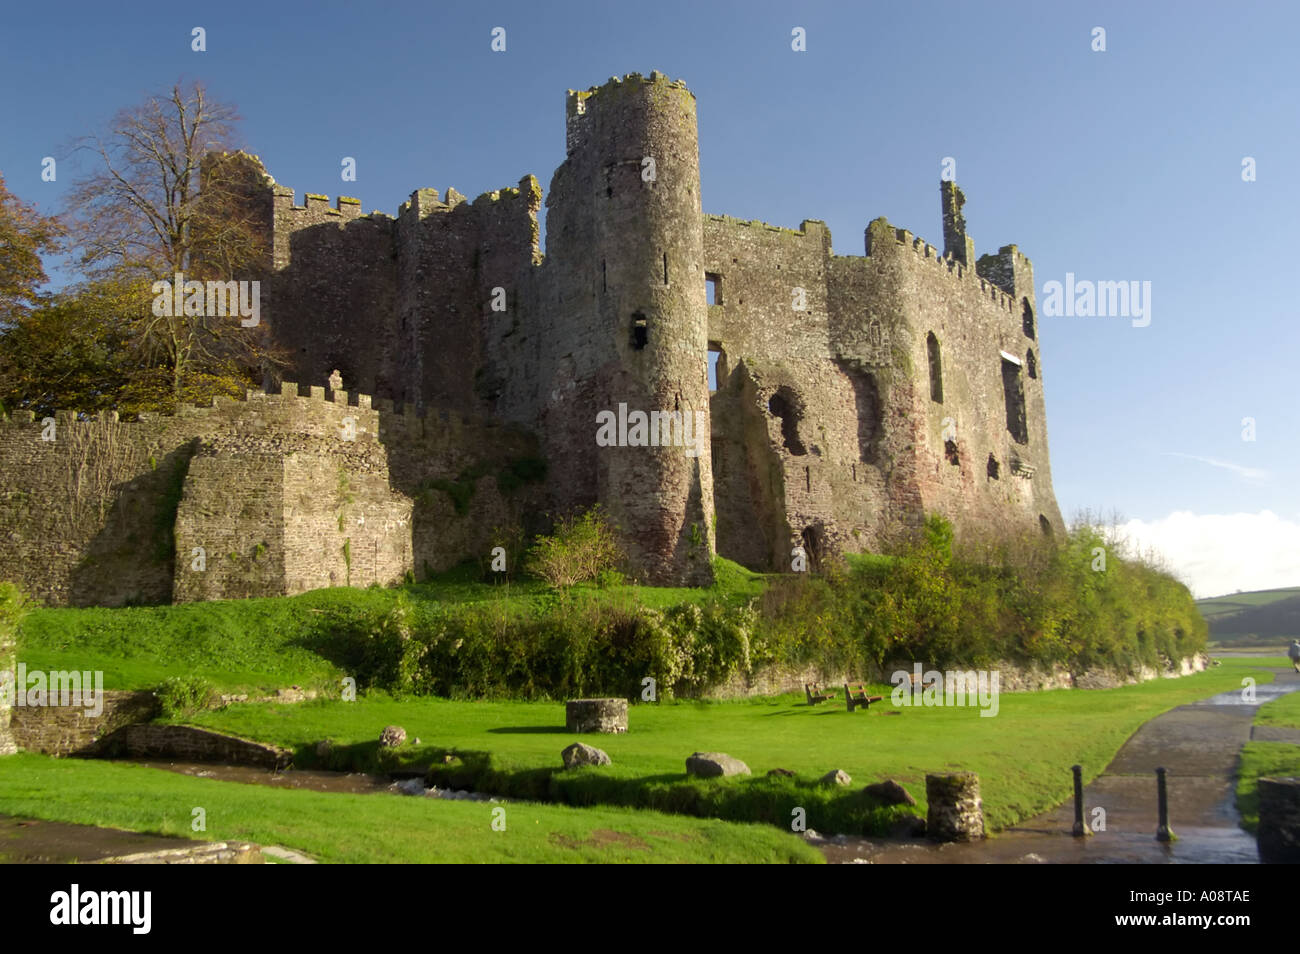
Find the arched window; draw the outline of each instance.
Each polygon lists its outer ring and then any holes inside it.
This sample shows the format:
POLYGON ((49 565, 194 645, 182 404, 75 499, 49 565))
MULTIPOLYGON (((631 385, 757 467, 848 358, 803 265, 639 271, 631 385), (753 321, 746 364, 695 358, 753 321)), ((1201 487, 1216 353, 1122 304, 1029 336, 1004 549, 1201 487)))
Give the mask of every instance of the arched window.
POLYGON ((1029 349, 1027 353, 1027 368, 1028 376, 1032 379, 1036 379, 1038 376, 1037 363, 1035 355, 1032 349, 1029 349))
POLYGON ((1022 300, 1022 321, 1024 334, 1032 340, 1035 336, 1034 313, 1032 308, 1029 303, 1027 297, 1022 300))
POLYGON ((927 336, 927 345, 929 365, 931 399, 938 403, 943 403, 942 369, 939 344, 935 335, 931 332, 927 336))

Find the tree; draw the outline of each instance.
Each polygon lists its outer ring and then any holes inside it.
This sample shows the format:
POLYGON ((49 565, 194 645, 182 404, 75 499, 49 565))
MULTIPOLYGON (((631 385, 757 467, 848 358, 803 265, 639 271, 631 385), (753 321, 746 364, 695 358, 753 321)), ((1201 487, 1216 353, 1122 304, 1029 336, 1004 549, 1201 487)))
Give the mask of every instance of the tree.
POLYGON ((130 412, 149 407, 133 407, 129 397, 134 376, 142 369, 132 356, 132 309, 140 310, 140 285, 106 279, 53 297, 15 319, 0 335, 0 405, 31 410, 40 418, 62 408, 89 411, 117 408, 130 412))
POLYGON ((56 219, 40 215, 33 207, 24 204, 6 188, 4 177, 0 173, 0 329, 10 325, 39 301, 39 287, 48 281, 40 254, 58 252, 65 229, 56 219))
MULTIPOLYGON (((211 100, 200 83, 184 88, 177 84, 167 96, 151 96, 140 105, 119 112, 102 136, 90 136, 78 147, 96 155, 97 170, 77 181, 70 193, 74 237, 83 265, 94 278, 122 283, 171 281, 178 272, 188 281, 261 281, 268 259, 267 234, 248 203, 247 167, 238 163, 205 161, 207 154, 227 151, 238 116, 232 106, 211 100)), ((201 398, 212 393, 240 393, 247 384, 258 383, 267 366, 285 365, 284 356, 273 346, 266 326, 243 327, 239 315, 211 315, 205 308, 189 314, 151 308, 141 313, 135 329, 136 350, 150 368, 157 401, 175 403, 194 395, 201 398)))

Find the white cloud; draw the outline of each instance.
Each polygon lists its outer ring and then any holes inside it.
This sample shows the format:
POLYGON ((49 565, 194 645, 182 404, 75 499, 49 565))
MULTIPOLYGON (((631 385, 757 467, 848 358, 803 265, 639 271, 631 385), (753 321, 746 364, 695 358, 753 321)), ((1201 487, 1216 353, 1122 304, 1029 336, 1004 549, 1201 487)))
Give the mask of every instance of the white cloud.
POLYGON ((1130 520, 1118 528, 1121 535, 1137 551, 1152 549, 1162 555, 1169 569, 1189 586, 1196 598, 1216 596, 1243 590, 1247 591, 1300 585, 1300 522, 1284 518, 1266 510, 1255 514, 1245 513, 1219 515, 1176 512, 1155 521, 1130 520))

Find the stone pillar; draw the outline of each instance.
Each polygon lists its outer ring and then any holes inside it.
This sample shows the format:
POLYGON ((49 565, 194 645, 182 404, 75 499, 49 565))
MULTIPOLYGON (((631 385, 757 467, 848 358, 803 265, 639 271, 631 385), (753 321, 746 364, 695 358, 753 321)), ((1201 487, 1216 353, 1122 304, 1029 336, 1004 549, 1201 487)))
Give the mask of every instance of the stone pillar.
POLYGON ((927 774, 926 785, 928 807, 927 834, 931 839, 942 841, 968 841, 982 839, 985 835, 978 776, 974 773, 964 772, 949 774, 927 774))
POLYGON ((1259 821, 1257 831, 1257 843, 1261 861, 1265 863, 1300 863, 1300 777, 1260 777, 1258 781, 1259 809, 1259 821))
POLYGON ((628 725, 628 704, 626 699, 619 698, 590 699, 570 700, 566 702, 566 727, 569 732, 584 733, 592 732, 609 734, 626 732, 628 725))

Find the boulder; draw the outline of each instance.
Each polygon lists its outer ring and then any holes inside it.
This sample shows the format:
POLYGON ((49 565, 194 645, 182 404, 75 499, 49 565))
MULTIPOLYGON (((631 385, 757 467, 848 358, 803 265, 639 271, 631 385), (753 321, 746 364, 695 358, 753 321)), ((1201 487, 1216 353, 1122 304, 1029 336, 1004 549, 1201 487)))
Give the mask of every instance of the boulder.
POLYGON ((917 805, 915 798, 909 794, 903 786, 891 779, 866 786, 863 791, 867 795, 887 805, 917 805))
POLYGON ((580 766, 593 765, 610 765, 612 761, 606 752, 598 748, 582 743, 574 743, 564 749, 561 754, 566 769, 580 766))
POLYGON ((820 784, 825 785, 835 785, 846 786, 851 784, 852 780, 850 776, 842 770, 837 769, 828 773, 820 779, 820 784))
POLYGON ((386 727, 381 734, 379 741, 381 748, 397 747, 404 743, 407 737, 406 730, 399 726, 391 725, 386 727))
POLYGON ((783 768, 778 767, 770 770, 766 773, 768 777, 774 777, 791 778, 796 775, 793 771, 783 768))
POLYGON ((686 766, 687 774, 699 777, 714 777, 746 774, 751 774, 749 767, 743 762, 724 753, 696 752, 686 759, 686 766))
POLYGON ((333 749, 333 744, 331 740, 326 739, 317 743, 315 750, 317 758, 325 759, 329 757, 333 749))

